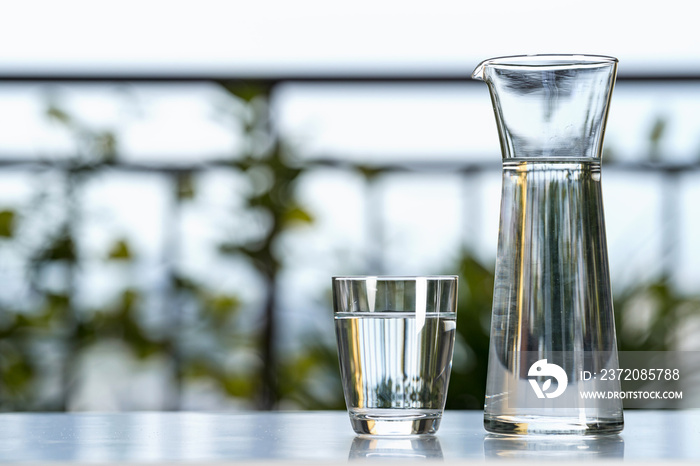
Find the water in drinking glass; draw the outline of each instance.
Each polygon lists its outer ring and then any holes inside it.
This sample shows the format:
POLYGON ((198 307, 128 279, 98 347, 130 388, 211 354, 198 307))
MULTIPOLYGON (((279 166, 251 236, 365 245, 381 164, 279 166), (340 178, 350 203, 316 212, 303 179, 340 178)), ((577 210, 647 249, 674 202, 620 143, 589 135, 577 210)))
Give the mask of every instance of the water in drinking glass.
MULTIPOLYGON (((356 432, 366 434, 397 435, 433 433, 438 429, 445 403, 451 367, 456 328, 456 312, 435 312, 436 308, 424 305, 416 313, 412 301, 414 297, 412 290, 407 301, 411 301, 410 312, 403 312, 394 306, 386 308, 375 308, 370 312, 343 312, 342 306, 335 313, 335 324, 343 387, 352 425, 356 432)), ((436 300, 423 294, 422 300, 436 300)))

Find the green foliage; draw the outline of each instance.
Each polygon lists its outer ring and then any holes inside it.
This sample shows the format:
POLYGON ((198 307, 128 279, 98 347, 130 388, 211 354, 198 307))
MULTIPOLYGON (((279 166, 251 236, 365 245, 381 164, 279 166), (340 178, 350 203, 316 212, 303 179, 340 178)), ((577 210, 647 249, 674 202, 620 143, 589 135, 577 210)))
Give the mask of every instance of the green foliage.
POLYGON ((231 94, 236 98, 242 100, 244 103, 249 104, 256 98, 266 98, 269 93, 270 88, 259 83, 241 81, 229 82, 223 86, 225 90, 231 94))
POLYGON ((110 249, 108 255, 108 259, 117 260, 121 260, 128 261, 133 259, 133 255, 130 247, 126 239, 118 239, 113 245, 110 249))
POLYGON ((313 216, 309 212, 298 206, 288 206, 288 210, 284 214, 282 218, 283 225, 292 225, 296 223, 301 224, 313 224, 313 216))
POLYGON ((661 160, 661 143, 663 138, 666 133, 668 122, 666 118, 659 116, 654 122, 650 130, 649 137, 650 146, 649 147, 649 156, 650 160, 655 161, 661 160))
POLYGON ((195 189, 195 185, 193 177, 191 173, 182 173, 177 178, 177 199, 181 201, 194 199, 196 193, 195 189))
POLYGON ((226 324, 229 320, 240 308, 242 304, 239 298, 234 295, 226 295, 219 294, 217 295, 206 296, 204 299, 205 304, 204 308, 204 312, 211 318, 214 325, 219 328, 226 324))
POLYGON ((471 254, 465 252, 459 262, 458 267, 460 279, 457 324, 457 355, 450 381, 447 403, 447 409, 479 409, 483 408, 489 346, 490 322, 494 281, 493 267, 486 267, 478 262, 471 254))
MULTIPOLYGON (((230 166, 248 177, 249 187, 243 200, 248 211, 266 219, 266 227, 258 236, 240 241, 225 241, 217 247, 221 254, 245 258, 257 271, 265 284, 266 298, 263 308, 263 324, 258 337, 260 355, 262 359, 255 386, 257 406, 265 409, 274 407, 283 397, 288 396, 283 394, 290 386, 286 377, 280 377, 279 373, 285 370, 277 355, 275 336, 276 330, 278 276, 284 265, 283 258, 278 256, 275 246, 282 235, 294 226, 312 223, 312 215, 301 206, 296 197, 296 188, 299 179, 308 168, 295 159, 292 149, 271 132, 268 111, 268 89, 246 83, 233 83, 224 87, 227 91, 242 101, 238 103, 244 107, 242 122, 248 143, 244 153, 230 161, 230 166)), ((304 361, 316 352, 310 351, 298 357, 298 361, 304 361)), ((226 390, 230 393, 232 389, 227 383, 226 390)), ((303 367, 296 367, 296 371, 303 371, 303 367)))
POLYGON ((0 211, 0 238, 12 238, 14 235, 16 225, 16 215, 14 210, 7 209, 0 211))
POLYGON ((56 329, 61 327, 71 315, 71 306, 72 308, 71 296, 65 293, 52 293, 48 292, 45 297, 45 302, 41 312, 35 315, 18 315, 18 323, 29 327, 38 328, 43 327, 47 329, 56 329))
POLYGON ((700 296, 685 296, 678 293, 665 278, 655 282, 638 286, 620 293, 615 302, 618 349, 622 351, 672 351, 677 350, 678 336, 687 319, 700 316, 700 296))
POLYGON ((102 129, 96 130, 83 123, 58 106, 55 102, 51 102, 46 111, 46 115, 49 119, 66 129, 73 137, 77 144, 78 155, 71 160, 73 171, 77 172, 99 168, 104 164, 112 163, 117 159, 118 148, 116 136, 111 130, 102 129))
MULTIPOLYGON (((125 283, 114 299, 98 308, 78 309, 74 279, 82 263, 80 238, 77 234, 81 186, 118 159, 118 141, 110 129, 92 129, 53 103, 46 110, 47 117, 74 136, 79 154, 69 162, 65 175, 65 218, 47 219, 43 242, 33 247, 17 238, 17 223, 33 214, 9 208, 0 211, 0 246, 24 251, 30 259, 26 274, 32 295, 23 308, 0 308, 0 410, 23 410, 39 406, 46 410, 64 409, 73 364, 86 349, 105 341, 118 340, 126 344, 136 358, 164 357, 173 363, 173 384, 184 384, 205 380, 215 384, 228 396, 267 407, 284 402, 303 409, 344 409, 335 345, 313 333, 305 334, 297 351, 280 354, 274 343, 278 278, 286 264, 275 245, 291 229, 314 224, 314 217, 297 197, 297 186, 311 166, 295 158, 293 148, 273 135, 267 113, 270 88, 237 81, 224 87, 238 110, 236 117, 244 130, 245 150, 227 160, 227 168, 245 176, 248 185, 241 200, 246 214, 256 213, 267 220, 257 237, 235 234, 217 246, 219 254, 245 259, 256 270, 265 286, 266 299, 262 310, 253 309, 239 295, 212 290, 209 285, 174 268, 169 274, 168 311, 172 312, 172 332, 153 332, 142 321, 148 291, 125 283), (68 364, 62 400, 40 404, 41 360, 34 346, 41 338, 59 339, 65 345, 68 364), (260 312, 258 327, 242 327, 243 318, 249 312, 260 312), (64 286, 45 284, 45 277, 58 270, 64 286), (261 392, 270 389, 270 404, 260 404, 261 392), (189 322, 182 316, 185 307, 191 314, 189 322)), ((449 409, 480 409, 483 405, 488 356, 491 307, 494 281, 493 266, 482 264, 465 251, 457 264, 460 279, 457 347, 447 403, 449 409)), ((615 305, 620 350, 657 350, 673 349, 684 320, 700 314, 700 297, 681 295, 664 279, 618 293, 615 305), (641 304, 649 309, 648 318, 642 323, 635 312, 641 304)), ((178 172, 172 179, 171 194, 178 207, 197 196, 195 174, 178 172)), ((131 243, 118 237, 102 256, 107 261, 121 261, 123 267, 134 267, 137 261, 131 243)), ((666 120, 658 119, 650 133, 651 154, 657 153, 666 129, 666 120)), ((381 170, 370 166, 356 166, 356 170, 369 180, 382 175, 381 170)), ((242 212, 231 212, 232 218, 242 212)))
POLYGON ((76 262, 76 250, 72 234, 68 230, 64 228, 57 235, 50 239, 46 246, 38 250, 34 257, 34 262, 40 264, 57 261, 61 261, 76 262))
POLYGON ((21 348, 22 344, 15 339, 10 340, 4 339, 0 341, 0 374, 3 384, 3 398, 1 406, 12 406, 21 403, 31 396, 30 387, 33 380, 36 374, 36 369, 33 364, 33 360, 29 355, 26 348, 21 348))
POLYGON ((67 127, 71 127, 73 125, 73 121, 71 117, 63 110, 59 108, 53 103, 48 106, 46 113, 49 118, 67 127))
POLYGON ((305 409, 326 410, 345 409, 345 402, 343 396, 343 391, 339 376, 339 369, 338 358, 335 345, 323 345, 321 338, 312 334, 304 337, 303 349, 298 353, 282 358, 279 368, 279 395, 281 399, 294 402, 299 407, 305 409))
POLYGON ((85 349, 100 341, 118 340, 127 344, 135 356, 143 359, 157 353, 166 351, 168 345, 166 341, 155 338, 146 331, 139 322, 138 315, 142 297, 139 291, 127 288, 111 303, 104 308, 93 310, 89 318, 83 319, 77 325, 75 336, 75 342, 80 349, 85 349))
MULTIPOLYGON (((489 345, 489 331, 494 279, 492 267, 485 267, 476 261, 470 254, 466 253, 461 260, 459 269, 460 281, 459 308, 457 322, 458 344, 464 347, 456 350, 456 355, 466 348, 467 364, 454 364, 446 406, 451 409, 482 409, 485 391, 489 345)), ((645 284, 623 291, 616 296, 614 306, 619 351, 668 351, 677 350, 679 332, 688 318, 700 316, 700 296, 685 296, 674 289, 666 279, 662 278, 657 281, 645 284), (639 311, 642 306, 647 309, 648 318, 642 320, 639 311)), ((459 356, 454 361, 459 363, 459 356)))
POLYGON ((382 170, 378 168, 366 165, 358 165, 356 168, 359 173, 368 181, 370 181, 376 178, 382 174, 382 170))
POLYGON ((110 131, 102 131, 91 135, 92 142, 91 153, 95 154, 99 154, 102 163, 111 163, 115 161, 117 156, 117 143, 115 135, 110 131))
MULTIPOLYGON (((268 144, 260 145, 250 144, 248 152, 230 162, 232 167, 247 175, 250 183, 250 188, 243 201, 250 212, 257 212, 269 220, 269 226, 262 236, 243 242, 223 242, 218 249, 223 255, 234 255, 246 257, 267 280, 274 281, 282 266, 281 259, 275 256, 274 245, 278 238, 289 228, 298 225, 311 223, 313 218, 296 200, 296 188, 299 177, 309 168, 297 163, 293 155, 293 151, 283 142, 269 134, 268 144)), ((245 128, 251 142, 258 137, 261 129, 267 127, 267 115, 256 113, 251 107, 251 113, 254 117, 245 128)), ((264 98, 264 94, 254 94, 258 101, 264 98)), ((248 96, 244 101, 250 104, 254 98, 248 96)), ((228 85, 227 90, 237 95, 234 91, 228 85)), ((274 284, 269 285, 274 290, 274 284)))

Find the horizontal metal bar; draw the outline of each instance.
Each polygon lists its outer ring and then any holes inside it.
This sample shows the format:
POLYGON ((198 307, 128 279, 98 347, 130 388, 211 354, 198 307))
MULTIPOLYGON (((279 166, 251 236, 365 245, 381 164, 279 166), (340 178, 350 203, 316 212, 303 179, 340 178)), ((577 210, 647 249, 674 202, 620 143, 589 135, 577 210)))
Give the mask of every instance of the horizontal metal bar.
MULTIPOLYGON (((111 170, 144 173, 155 173, 172 174, 193 173, 222 168, 233 168, 234 159, 221 158, 206 162, 190 163, 140 163, 125 161, 119 161, 101 164, 79 164, 68 159, 48 160, 34 160, 23 158, 0 155, 0 168, 43 169, 56 169, 64 171, 73 171, 94 169, 104 171, 111 170)), ((472 161, 464 162, 452 160, 435 160, 434 156, 426 157, 421 161, 412 161, 392 163, 361 163, 344 160, 338 156, 312 159, 301 161, 300 165, 310 168, 336 168, 346 170, 370 170, 374 173, 425 172, 448 172, 475 173, 501 170, 501 155, 491 154, 490 160, 472 161)), ((625 161, 604 163, 605 169, 620 171, 678 173, 700 171, 700 160, 686 162, 650 161, 625 161)))

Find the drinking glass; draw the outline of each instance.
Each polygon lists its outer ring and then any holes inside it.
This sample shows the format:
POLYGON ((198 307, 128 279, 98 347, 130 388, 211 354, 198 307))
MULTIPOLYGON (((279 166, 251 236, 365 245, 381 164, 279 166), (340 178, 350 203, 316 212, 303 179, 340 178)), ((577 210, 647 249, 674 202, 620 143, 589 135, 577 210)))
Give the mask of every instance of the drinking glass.
POLYGON ((343 389, 352 427, 359 434, 388 435, 434 434, 438 429, 444 408, 451 368, 456 326, 457 276, 390 277, 386 276, 359 276, 355 277, 334 277, 332 281, 335 325, 343 389))

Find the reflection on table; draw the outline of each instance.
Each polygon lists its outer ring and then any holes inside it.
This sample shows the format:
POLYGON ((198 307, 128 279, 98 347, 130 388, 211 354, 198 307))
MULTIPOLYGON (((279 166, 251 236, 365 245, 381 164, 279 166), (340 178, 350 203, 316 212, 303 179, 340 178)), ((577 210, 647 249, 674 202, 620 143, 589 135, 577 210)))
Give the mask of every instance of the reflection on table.
POLYGON ((484 437, 484 454, 487 459, 501 459, 505 458, 528 459, 577 460, 620 459, 624 458, 624 439, 618 435, 597 437, 561 436, 518 437, 495 435, 490 434, 484 437))
POLYGON ((438 438, 434 436, 404 437, 398 438, 376 438, 361 436, 357 436, 353 441, 350 449, 349 460, 382 459, 421 460, 427 459, 436 460, 443 460, 443 452, 438 438))

